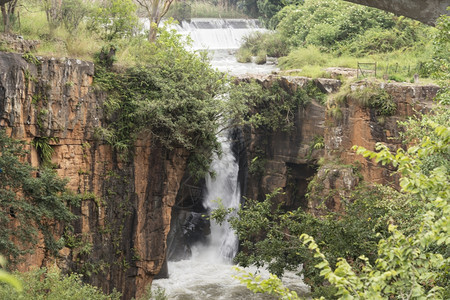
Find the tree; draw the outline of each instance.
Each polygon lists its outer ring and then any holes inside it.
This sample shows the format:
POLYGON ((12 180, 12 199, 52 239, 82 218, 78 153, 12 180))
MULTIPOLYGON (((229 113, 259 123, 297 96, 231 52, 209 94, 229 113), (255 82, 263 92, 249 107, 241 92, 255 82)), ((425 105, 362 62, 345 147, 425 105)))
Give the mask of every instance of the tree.
POLYGON ((50 34, 52 34, 55 29, 59 27, 62 21, 62 0, 42 0, 43 5, 46 15, 50 30, 50 34))
POLYGON ((4 30, 5 33, 9 33, 11 29, 11 17, 14 16, 15 11, 17 6, 18 0, 0 0, 0 4, 2 15, 3 20, 4 30))
POLYGON ((90 12, 90 8, 85 1, 81 0, 66 0, 62 2, 61 10, 62 20, 65 27, 71 35, 75 32, 79 25, 82 21, 90 12))
POLYGON ((146 10, 148 19, 150 23, 150 27, 148 37, 149 42, 155 42, 157 33, 157 29, 159 25, 161 20, 169 10, 170 6, 175 0, 135 0, 146 10))
POLYGON ((110 42, 116 39, 131 36, 138 27, 139 23, 139 20, 136 14, 137 7, 132 0, 108 0, 102 2, 94 11, 91 21, 88 27, 91 31, 96 32, 106 41, 110 42))

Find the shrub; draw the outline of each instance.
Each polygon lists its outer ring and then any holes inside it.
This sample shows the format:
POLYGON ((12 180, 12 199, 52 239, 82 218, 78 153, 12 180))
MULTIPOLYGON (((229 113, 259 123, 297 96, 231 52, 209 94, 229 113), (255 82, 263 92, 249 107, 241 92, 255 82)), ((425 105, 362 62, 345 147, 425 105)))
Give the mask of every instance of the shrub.
POLYGON ((10 139, 2 129, 0 135, 0 188, 0 228, 0 252, 4 255, 16 259, 23 254, 32 252, 43 235, 45 248, 50 254, 54 254, 64 246, 63 240, 56 240, 52 233, 55 228, 55 222, 70 222, 76 218, 70 211, 67 204, 74 204, 78 203, 78 198, 69 192, 66 188, 67 181, 60 179, 53 171, 44 168, 39 171, 40 176, 35 177, 31 174, 37 171, 24 161, 26 153, 23 142, 10 139))
POLYGON ((363 107, 375 109, 378 116, 390 116, 394 115, 397 109, 397 105, 390 95, 383 89, 377 85, 369 83, 368 86, 359 88, 349 94, 348 93, 348 97, 358 102, 363 107))
POLYGON ((243 63, 247 63, 251 62, 252 58, 252 53, 250 49, 244 48, 239 48, 236 54, 236 58, 238 62, 243 63))
POLYGON ((306 48, 299 48, 291 52, 287 57, 283 57, 279 59, 279 64, 280 68, 285 69, 303 68, 308 65, 316 65, 321 66, 325 65, 329 58, 329 55, 320 51, 317 47, 313 46, 309 46, 306 48))
POLYGON ((98 288, 82 283, 81 276, 76 274, 62 275, 58 269, 48 269, 42 268, 24 273, 14 272, 14 276, 22 285, 24 291, 20 292, 9 286, 5 285, 0 285, 0 298, 4 300, 14 300, 18 299, 29 300, 37 299, 60 300, 83 300, 87 299, 94 300, 120 300, 121 294, 117 292, 107 295, 103 294, 98 288))
MULTIPOLYGON (((254 32, 248 36, 244 37, 243 42, 236 55, 238 62, 249 62, 251 56, 259 56, 263 53, 271 57, 280 57, 288 54, 288 49, 284 41, 279 34, 271 32, 254 32)), ((256 58, 259 62, 264 60, 256 58)))
POLYGON ((162 145, 165 149, 183 148, 191 154, 190 168, 201 178, 208 169, 212 154, 220 149, 216 137, 216 133, 220 123, 220 116, 225 109, 223 103, 214 97, 222 90, 223 74, 212 70, 205 55, 199 55, 186 49, 179 35, 160 27, 159 37, 155 43, 144 43, 137 52, 139 59, 136 66, 124 69, 121 73, 115 73, 103 68, 97 67, 95 81, 101 87, 109 91, 109 98, 105 105, 109 124, 106 129, 108 141, 125 156, 129 154, 139 133, 151 131, 153 139, 162 145))
POLYGON ((382 53, 406 47, 411 47, 420 40, 427 40, 423 33, 425 27, 416 22, 396 17, 392 14, 376 9, 365 6, 351 4, 343 1, 333 0, 305 0, 304 5, 290 5, 283 8, 276 17, 279 21, 277 30, 290 47, 305 47, 309 45, 314 45, 325 51, 331 52, 337 50, 341 53, 354 53, 359 55, 371 53, 382 53))
POLYGON ((266 51, 262 50, 260 50, 257 54, 256 58, 255 59, 255 63, 258 64, 265 64, 266 62, 267 55, 266 51))

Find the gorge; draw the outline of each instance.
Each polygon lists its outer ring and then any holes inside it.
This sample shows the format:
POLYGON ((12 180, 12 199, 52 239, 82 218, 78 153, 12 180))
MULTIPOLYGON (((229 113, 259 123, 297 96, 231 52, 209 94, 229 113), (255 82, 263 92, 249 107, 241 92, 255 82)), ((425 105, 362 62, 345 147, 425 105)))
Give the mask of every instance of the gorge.
MULTIPOLYGON (((38 57, 36 61, 27 61, 24 55, 1 52, 0 57, 0 125, 12 137, 30 142, 41 137, 59 138, 49 144, 54 151, 51 162, 60 176, 69 178, 69 188, 84 195, 81 206, 72 209, 79 217, 71 231, 55 226, 55 235, 73 235, 83 243, 93 245, 88 254, 75 247, 64 247, 56 259, 48 257, 41 246, 34 254, 28 255, 19 267, 24 271, 32 266, 58 265, 61 269, 74 271, 84 274, 87 281, 110 293, 115 287, 128 299, 142 295, 147 285, 159 274, 172 250, 167 242, 172 223, 180 217, 173 214, 175 206, 194 207, 205 187, 190 181, 186 169, 188 154, 183 148, 167 149, 147 133, 140 134, 135 142, 133 159, 125 162, 118 151, 102 140, 97 129, 105 125, 104 104, 107 94, 93 85, 95 72, 93 63, 67 58, 38 57)), ((373 149, 376 142, 382 141, 394 149, 403 146, 398 138, 399 128, 396 121, 431 107, 438 88, 435 84, 375 83, 391 96, 397 107, 395 114, 380 120, 375 109, 361 106, 356 99, 351 99, 340 107, 342 115, 339 119, 327 113, 327 107, 316 98, 303 105, 298 105, 292 113, 294 122, 292 130, 286 131, 280 129, 272 131, 246 126, 233 133, 234 144, 230 148, 238 158, 239 168, 230 179, 240 186, 227 194, 233 194, 239 189, 242 195, 254 199, 261 199, 276 188, 281 188, 285 193, 276 199, 290 207, 303 207, 315 213, 323 200, 328 209, 339 210, 341 197, 361 180, 382 183, 394 181, 388 169, 356 155, 351 149, 354 144, 373 149), (322 198, 305 198, 306 188, 313 176, 323 183, 322 198), (258 161, 262 164, 256 173, 248 170, 258 161), (351 165, 358 161, 359 176, 351 165), (323 139, 321 147, 313 147, 319 138, 323 139), (318 164, 319 158, 323 158, 330 163, 318 164), (328 193, 335 189, 340 193, 328 193)), ((276 83, 289 94, 312 85, 323 94, 337 93, 343 83, 337 79, 319 79, 274 75, 245 75, 238 78, 239 82, 254 79, 266 89, 276 83)), ((34 147, 29 146, 29 162, 37 168, 41 164, 38 153, 34 147)), ((350 84, 350 90, 363 89, 371 81, 361 80, 350 84)), ((207 224, 201 230, 209 232, 207 224)), ((224 150, 224 159, 230 153, 224 150)), ((197 213, 201 219, 202 208, 197 213)))

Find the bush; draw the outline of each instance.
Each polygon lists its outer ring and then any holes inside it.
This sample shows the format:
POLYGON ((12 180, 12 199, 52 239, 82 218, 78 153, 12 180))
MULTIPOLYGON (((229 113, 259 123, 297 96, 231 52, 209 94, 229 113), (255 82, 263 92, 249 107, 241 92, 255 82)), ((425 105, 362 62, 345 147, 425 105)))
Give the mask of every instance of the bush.
POLYGON ((258 64, 264 64, 266 63, 267 55, 266 51, 264 50, 260 50, 260 52, 259 50, 255 59, 255 63, 258 64))
POLYGON ((353 99, 363 107, 375 109, 377 116, 390 116, 394 115, 397 109, 397 106, 391 95, 388 94, 386 90, 373 83, 368 83, 367 86, 360 89, 359 88, 351 92, 346 96, 353 99))
POLYGON ((248 62, 251 60, 251 56, 260 56, 260 59, 257 58, 257 61, 261 61, 263 64, 262 54, 264 53, 268 56, 273 57, 280 57, 288 54, 288 49, 286 45, 280 35, 272 32, 254 32, 248 36, 244 37, 243 42, 236 55, 238 62, 248 62))
POLYGON ((280 68, 285 69, 289 69, 302 68, 308 65, 312 65, 323 66, 326 64, 329 59, 329 54, 323 53, 315 46, 309 46, 306 48, 300 48, 293 51, 286 57, 279 58, 279 64, 280 68))
POLYGON ((62 225, 66 222, 70 222, 76 218, 71 212, 68 205, 78 203, 79 198, 69 192, 66 188, 67 181, 59 178, 53 170, 44 168, 40 170, 40 176, 32 176, 37 171, 25 162, 24 142, 14 140, 8 137, 3 130, 0 130, 0 183, 0 229, 0 253, 8 257, 16 259, 26 253, 33 252, 40 239, 44 239, 45 250, 54 256, 64 245, 64 240, 56 240, 54 236, 55 222, 62 225))
POLYGON ((23 290, 21 293, 12 287, 7 285, 0 285, 0 298, 4 300, 32 300, 36 299, 59 300, 120 300, 121 294, 117 292, 107 295, 103 294, 98 288, 82 283, 81 276, 76 274, 62 275, 58 269, 48 269, 42 268, 24 273, 17 272, 13 273, 14 277, 22 284, 23 290))
POLYGON ((223 74, 211 69, 206 56, 186 50, 185 44, 175 32, 160 28, 159 35, 156 43, 144 43, 136 52, 139 62, 134 66, 117 73, 98 67, 96 71, 96 83, 101 87, 109 91, 109 98, 105 105, 109 124, 105 136, 110 143, 124 155, 130 154, 138 134, 144 132, 151 132, 153 139, 162 145, 165 149, 183 148, 192 154, 190 163, 191 171, 202 177, 208 170, 212 152, 217 152, 220 148, 216 138, 216 134, 220 123, 220 115, 225 111, 224 104, 214 97, 221 91, 224 78, 223 74))
POLYGON ((241 47, 237 52, 236 54, 236 58, 238 62, 243 63, 248 63, 252 61, 252 53, 250 49, 244 48, 241 47))
POLYGON ((422 33, 425 27, 416 22, 396 17, 392 14, 376 9, 336 0, 306 0, 303 5, 289 5, 282 9, 276 17, 279 21, 277 28, 283 39, 292 47, 305 47, 309 45, 314 45, 325 51, 331 52, 337 50, 341 53, 345 52, 361 54, 386 52, 405 47, 410 47, 420 39, 425 39, 422 33))
POLYGON ((109 0, 103 2, 97 7, 95 8, 88 28, 92 31, 98 33, 104 40, 109 42, 118 39, 132 36, 138 27, 139 23, 139 20, 136 13, 137 9, 135 3, 131 0, 109 0))

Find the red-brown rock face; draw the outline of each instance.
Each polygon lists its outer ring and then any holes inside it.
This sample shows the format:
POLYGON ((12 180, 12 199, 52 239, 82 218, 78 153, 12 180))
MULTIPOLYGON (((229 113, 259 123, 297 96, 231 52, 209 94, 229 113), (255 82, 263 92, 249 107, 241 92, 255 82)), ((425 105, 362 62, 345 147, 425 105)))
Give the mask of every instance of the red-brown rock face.
MULTIPOLYGON (((363 108, 354 100, 350 100, 341 107, 342 118, 337 120, 326 113, 326 107, 313 101, 305 107, 300 107, 295 115, 295 125, 292 131, 266 131, 259 129, 247 128, 245 135, 248 154, 247 163, 250 171, 245 196, 254 199, 263 199, 264 195, 280 187, 285 194, 276 198, 290 208, 302 207, 314 211, 323 205, 333 210, 341 208, 340 200, 347 192, 356 186, 361 179, 371 183, 396 183, 396 178, 387 167, 382 167, 356 154, 351 148, 355 145, 362 146, 373 151, 377 142, 383 142, 394 150, 402 146, 399 136, 400 129, 397 122, 413 115, 415 111, 430 108, 438 89, 436 85, 424 85, 393 83, 380 83, 381 87, 389 93, 397 105, 396 115, 379 120, 376 115, 374 109, 363 108), (313 178, 314 181, 309 192, 306 188, 313 178), (316 196, 305 199, 307 191, 316 196), (321 166, 317 165, 320 158, 321 166), (258 169, 255 173, 255 165, 258 169)), ((277 79, 281 85, 292 91, 304 87, 309 79, 302 77, 284 77, 271 76, 256 78, 263 86, 268 86, 277 79)), ((324 92, 335 92, 341 86, 337 80, 315 80, 315 84, 324 92)), ((366 83, 362 81, 353 84, 351 89, 362 88, 366 83)))
MULTIPOLYGON (((30 255, 18 266, 24 270, 34 266, 57 264, 64 269, 83 273, 89 282, 108 292, 115 288, 122 292, 126 300, 144 293, 145 287, 159 271, 165 258, 166 248, 166 238, 169 230, 171 210, 186 164, 186 152, 180 148, 169 152, 157 143, 153 142, 151 136, 141 136, 135 146, 134 152, 129 159, 124 159, 109 146, 98 139, 98 129, 103 123, 102 104, 106 96, 93 86, 94 64, 73 59, 39 58, 39 64, 28 63, 18 54, 0 53, 0 126, 15 138, 30 141, 37 137, 56 137, 59 141, 51 143, 54 150, 52 161, 58 174, 69 179, 69 188, 83 195, 84 199, 80 207, 72 208, 79 218, 74 224, 64 224, 55 229, 55 234, 64 236, 69 245, 60 252, 61 257, 53 261, 46 257, 43 249, 39 248, 34 255, 30 255)), ((29 161, 37 168, 40 163, 36 151, 31 147, 29 161)))

